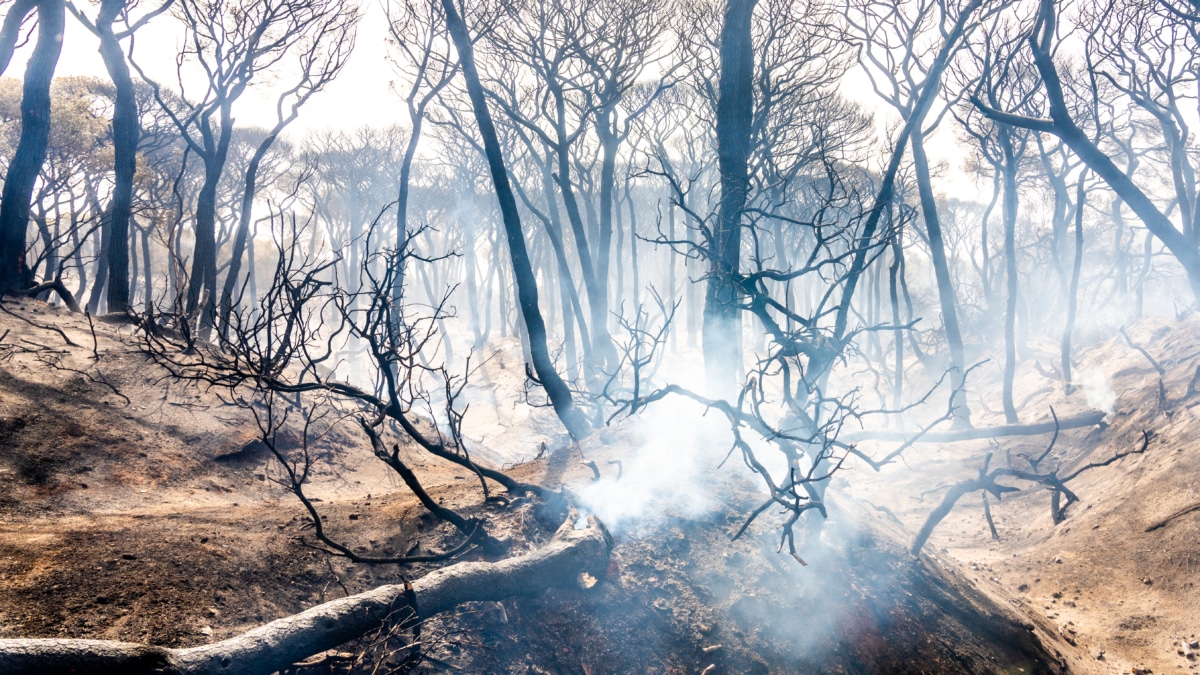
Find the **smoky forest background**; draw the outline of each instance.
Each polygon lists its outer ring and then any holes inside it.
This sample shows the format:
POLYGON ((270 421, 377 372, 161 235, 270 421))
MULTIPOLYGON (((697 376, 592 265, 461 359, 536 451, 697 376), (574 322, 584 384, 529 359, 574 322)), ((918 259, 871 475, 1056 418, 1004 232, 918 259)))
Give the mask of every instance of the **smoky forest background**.
MULTIPOLYGON (((501 518, 434 496, 407 448, 466 473, 473 500, 502 510, 525 499, 574 524, 559 535, 604 542, 681 500, 721 501, 723 488, 700 479, 711 471, 740 475, 751 495, 728 538, 765 528, 788 575, 820 558, 831 504, 872 474, 903 469, 923 444, 988 439, 990 452, 971 456, 978 477, 939 484, 905 545, 916 556, 963 495, 979 492, 983 505, 1027 488, 1050 493, 1052 526, 1069 519, 1080 475, 1121 472, 1121 458, 1148 452, 1157 433, 1148 427, 1091 460, 1067 466, 1052 454, 1061 431, 1104 428, 1118 410, 1111 374, 1080 355, 1103 344, 1123 344, 1157 372, 1154 398, 1166 406, 1172 364, 1129 330, 1145 319, 1186 321, 1200 295, 1200 152, 1191 131, 1200 121, 1200 2, 1190 0, 184 0, 6 0, 0 36, 0 288, 10 316, 32 298, 88 322, 97 363, 96 331, 118 330, 164 378, 209 392, 254 419, 256 441, 269 451, 272 481, 308 514, 307 541, 326 555, 367 566, 505 558, 514 543, 501 518), (447 532, 442 550, 402 554, 362 549, 323 527, 322 504, 309 489, 332 428, 362 441, 447 532), (598 461, 580 449, 588 438, 621 445, 625 428, 668 430, 676 445, 647 459, 598 461), (480 442, 471 422, 489 407, 528 410, 541 434, 502 447, 480 442), (518 467, 548 458, 585 467, 582 482, 555 490, 518 467), (702 412, 717 453, 690 460, 683 409, 702 412), (75 49, 99 58, 108 77, 59 73, 60 55, 75 49), (517 384, 497 401, 474 386, 507 357, 517 384), (1038 435, 1045 452, 1006 454, 997 439, 1038 435), (388 123, 349 124, 363 105, 388 123)), ((268 673, 316 652, 263 660, 268 673)))

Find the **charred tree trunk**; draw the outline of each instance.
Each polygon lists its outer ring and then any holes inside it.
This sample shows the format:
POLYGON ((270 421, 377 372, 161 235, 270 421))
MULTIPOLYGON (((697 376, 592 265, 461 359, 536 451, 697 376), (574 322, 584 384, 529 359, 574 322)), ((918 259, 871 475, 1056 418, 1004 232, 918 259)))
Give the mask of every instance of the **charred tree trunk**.
POLYGON ((589 432, 588 422, 575 406, 569 389, 556 370, 549 354, 545 326, 538 304, 538 292, 514 195, 509 180, 498 139, 474 61, 473 46, 465 24, 452 0, 442 0, 450 33, 459 54, 464 78, 482 139, 500 207, 522 316, 528 336, 533 367, 557 414, 572 437, 578 440, 589 432))
POLYGON ((577 322, 581 341, 585 369, 589 372, 593 372, 595 366, 592 355, 592 346, 587 322, 566 254, 561 217, 554 194, 551 168, 548 160, 542 166, 542 186, 547 205, 546 231, 554 253, 559 274, 560 290, 564 304, 563 316, 564 330, 564 339, 568 347, 568 355, 574 354, 574 323, 577 322))
POLYGON ((1074 239, 1075 247, 1067 300, 1067 314, 1062 339, 1061 367, 1065 389, 1068 394, 1073 391, 1071 364, 1072 335, 1074 330, 1078 301, 1078 296, 1084 241, 1083 225, 1084 219, 1084 210, 1086 203, 1085 171, 1080 177, 1077 189, 1074 239))
POLYGON ((100 40, 100 53, 115 88, 113 116, 114 184, 110 212, 110 232, 107 256, 108 268, 108 312, 124 313, 130 309, 129 242, 129 228, 132 211, 133 182, 136 169, 136 154, 140 131, 133 82, 119 41, 113 31, 113 23, 125 8, 126 0, 102 0, 95 27, 100 40))
MULTIPOLYGON (((597 126, 601 150, 599 235, 596 247, 596 280, 599 294, 592 302, 598 302, 597 314, 604 316, 606 320, 609 312, 609 275, 615 193, 615 171, 619 138, 612 127, 615 111, 601 111, 597 126)), ((623 291, 619 283, 616 292, 618 303, 623 291)), ((606 333, 605 337, 611 346, 611 339, 606 333)))
POLYGON ((33 279, 24 253, 34 185, 45 159, 50 136, 51 112, 50 86, 61 51, 65 19, 64 0, 40 0, 36 2, 17 2, 9 10, 0 33, 0 73, 7 68, 24 19, 36 6, 38 21, 38 38, 25 72, 21 105, 21 132, 18 146, 8 167, 0 200, 0 293, 33 287, 33 279))
POLYGON ((195 244, 187 297, 186 311, 190 314, 200 311, 200 326, 203 332, 213 325, 216 302, 217 247, 216 240, 216 215, 217 193, 221 174, 225 165, 232 133, 233 122, 228 105, 221 106, 219 128, 215 138, 207 116, 203 117, 198 125, 205 145, 204 164, 205 176, 197 201, 196 209, 195 244), (207 291, 204 307, 200 307, 202 291, 207 291))
POLYGON ((923 137, 919 129, 915 129, 910 139, 923 216, 928 236, 946 337, 950 356, 955 425, 970 426, 970 412, 967 406, 964 388, 965 382, 965 362, 962 336, 958 321, 956 296, 951 279, 942 231, 932 186, 929 167, 923 144, 923 137))
POLYGON ((153 305, 153 287, 152 264, 150 241, 150 234, 153 224, 146 231, 141 232, 141 240, 142 254, 144 259, 143 270, 144 297, 143 302, 144 311, 148 314, 152 313, 153 305))
POLYGON ((736 276, 740 269, 741 222, 749 191, 748 163, 753 107, 753 84, 754 66, 751 22, 756 0, 727 0, 720 40, 720 73, 716 120, 716 126, 721 194, 718 220, 709 242, 709 276, 707 280, 702 340, 709 393, 720 396, 732 391, 736 386, 738 343, 741 337, 736 276))
POLYGON ((108 281, 108 257, 107 252, 111 245, 111 215, 110 210, 106 209, 101 216, 102 220, 99 242, 97 246, 95 268, 95 281, 86 305, 88 312, 93 315, 97 314, 101 308, 101 301, 104 296, 108 281))
MULTIPOLYGON (((241 261, 248 242, 253 203, 256 191, 257 172, 264 156, 278 136, 278 131, 273 131, 257 147, 247 167, 244 178, 244 188, 238 225, 234 237, 229 268, 223 286, 220 301, 220 332, 224 336, 234 307, 234 294, 241 275, 241 261)), ((253 274, 252 268, 248 271, 253 274)))
POLYGON ((1016 363, 1016 326, 1019 285, 1015 240, 1015 234, 1018 211, 1018 201, 1016 176, 1017 170, 1015 155, 1013 151, 1011 130, 1006 126, 1001 125, 999 132, 1000 143, 1004 154, 1004 163, 1002 168, 1004 189, 1003 200, 1003 208, 1007 285, 1007 298, 1005 324, 1005 357, 1002 394, 1006 423, 1015 424, 1018 420, 1013 400, 1013 391, 1016 363))
POLYGON ((889 297, 893 329, 894 364, 893 377, 893 392, 892 407, 897 410, 901 409, 903 394, 904 368, 904 334, 905 330, 902 326, 902 322, 899 297, 899 277, 902 272, 903 260, 903 245, 901 234, 897 233, 892 242, 892 263, 889 268, 889 297))

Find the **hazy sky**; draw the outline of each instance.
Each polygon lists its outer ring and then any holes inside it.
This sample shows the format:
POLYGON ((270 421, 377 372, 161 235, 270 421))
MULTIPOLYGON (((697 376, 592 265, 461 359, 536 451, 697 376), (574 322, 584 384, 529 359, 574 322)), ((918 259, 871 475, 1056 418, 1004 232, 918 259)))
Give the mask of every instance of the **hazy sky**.
MULTIPOLYGON (((352 129, 364 125, 383 125, 406 121, 402 99, 391 90, 396 74, 387 58, 387 24, 384 10, 377 0, 365 0, 362 4, 364 15, 359 25, 355 49, 338 78, 306 104, 297 120, 290 125, 287 135, 295 138, 311 130, 326 128, 352 129)), ((178 89, 175 61, 184 34, 180 22, 165 13, 155 19, 137 33, 132 58, 148 75, 164 86, 178 89)), ((107 79, 107 73, 97 51, 98 40, 69 14, 63 50, 56 72, 58 76, 89 75, 107 79)), ((275 100, 271 78, 261 76, 235 106, 234 112, 238 125, 273 126, 275 119, 275 100)), ((949 169, 945 175, 958 194, 979 189, 973 178, 960 173, 964 149, 955 142, 951 131, 952 121, 947 120, 927 145, 932 159, 946 161, 949 169)), ((845 79, 840 93, 882 117, 881 126, 895 121, 895 114, 876 97, 864 73, 853 69, 845 79)), ((5 76, 21 78, 32 46, 27 45, 15 54, 5 76)), ((88 6, 87 13, 94 17, 96 10, 88 3, 79 3, 88 6)), ((199 94, 202 81, 192 85, 199 94)))
MULTIPOLYGON (((365 15, 359 26, 356 47, 343 71, 335 81, 306 104, 299 117, 289 128, 293 132, 332 126, 350 128, 366 124, 384 124, 404 120, 402 100, 391 92, 390 84, 395 77, 393 69, 386 59, 386 20, 379 4, 369 0, 363 4, 365 15)), ((133 58, 148 76, 173 89, 177 88, 175 60, 183 34, 180 24, 170 15, 161 15, 136 34, 133 58)), ((69 14, 63 49, 56 72, 58 76, 87 75, 109 78, 97 51, 98 40, 69 14)), ((235 117, 240 125, 273 125, 275 103, 270 82, 262 81, 252 87, 235 106, 235 117)), ((21 78, 33 45, 27 45, 15 54, 5 76, 21 78)), ((91 17, 97 11, 85 3, 79 3, 91 17)))

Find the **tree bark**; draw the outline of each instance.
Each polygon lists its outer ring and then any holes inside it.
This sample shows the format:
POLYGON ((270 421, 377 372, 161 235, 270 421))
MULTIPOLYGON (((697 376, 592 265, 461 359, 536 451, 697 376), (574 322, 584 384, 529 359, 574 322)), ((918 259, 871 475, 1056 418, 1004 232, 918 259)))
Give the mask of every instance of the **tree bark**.
POLYGON ((923 135, 917 127, 911 137, 911 145, 924 222, 926 226, 943 320, 950 356, 954 414, 955 424, 961 426, 970 426, 970 412, 966 402, 965 387, 965 361, 962 337, 957 315, 956 296, 951 280, 943 236, 932 186, 929 167, 923 144, 923 135))
POLYGON ((203 157, 205 173, 204 181, 197 200, 195 232, 195 244, 187 298, 186 311, 190 314, 199 310, 201 317, 200 326, 203 332, 212 326, 215 318, 213 314, 217 302, 216 285, 216 263, 217 249, 215 228, 217 191, 226 160, 232 134, 233 122, 229 106, 221 106, 219 130, 215 139, 207 117, 203 117, 198 127, 204 139, 206 152, 203 157), (208 291, 204 307, 199 307, 203 289, 208 291))
POLYGON ((702 341, 709 394, 720 396, 730 394, 736 387, 738 345, 741 340, 736 276, 740 269, 741 221, 749 190, 748 164, 753 107, 754 54, 751 30, 752 16, 757 0, 727 0, 720 40, 720 72, 716 119, 717 149, 721 192, 718 221, 708 242, 709 268, 705 299, 702 341))
POLYGON ((0 639, 0 672, 51 675, 72 673, 145 675, 267 675, 287 668, 294 663, 357 638, 383 626, 405 620, 424 620, 469 601, 496 601, 518 596, 536 595, 549 586, 574 584, 582 573, 602 578, 607 566, 611 542, 597 519, 589 517, 589 527, 576 531, 569 522, 547 546, 528 554, 498 562, 463 562, 439 569, 407 585, 389 585, 313 607, 305 612, 277 620, 236 637, 208 645, 179 649, 112 641, 64 639, 0 639))
POLYGON ((1005 357, 1002 390, 1002 401, 1007 424, 1015 424, 1018 420, 1013 398, 1016 361, 1016 336, 1015 331, 1019 286, 1015 239, 1018 203, 1016 175, 1017 171, 1016 160, 1012 145, 1011 130, 1007 125, 1000 125, 999 136, 1004 155, 1003 174, 1003 210, 1007 287, 1007 299, 1004 335, 1005 339, 1005 357))
MULTIPOLYGON (((238 225, 235 233, 229 266, 223 286, 219 306, 220 315, 219 330, 223 337, 227 331, 230 317, 234 307, 233 296, 239 280, 242 257, 246 249, 249 236, 253 202, 256 194, 257 174, 262 160, 285 126, 296 118, 294 109, 293 114, 285 120, 281 120, 258 145, 248 164, 244 177, 244 188, 238 225)), ((249 274, 255 273, 252 267, 249 274)))
MULTIPOLYGON (((38 16, 38 38, 25 72, 21 105, 21 133, 16 151, 8 167, 0 200, 0 293, 27 289, 33 285, 33 279, 24 254, 34 184, 41 170, 49 143, 51 116, 50 86, 61 50, 65 19, 64 0, 40 0, 36 5, 38 16)), ((18 2, 8 12, 0 39, 0 65, 7 66, 23 19, 34 7, 33 3, 18 2)))
POLYGON ((1086 201, 1085 171, 1080 177, 1077 189, 1073 260, 1067 300, 1067 315, 1062 337, 1061 366, 1065 390, 1069 395, 1073 390, 1071 363, 1072 339, 1076 318, 1084 242, 1083 224, 1086 201))
POLYGON ((133 81, 119 41, 113 31, 113 23, 125 8, 126 0, 102 0, 95 27, 100 40, 99 51, 115 88, 115 97, 112 123, 114 158, 114 186, 110 208, 110 229, 107 255, 108 269, 107 303, 109 312, 123 313, 130 309, 129 249, 129 227, 132 210, 133 183, 136 170, 136 153, 140 132, 133 81))
POLYGON ((508 176, 497 135, 475 65, 473 47, 466 25, 452 0, 442 0, 450 33, 459 54, 464 78, 482 139, 501 211, 520 308, 527 332, 534 369, 556 412, 572 438, 579 440, 588 434, 589 424, 574 404, 570 390, 555 369, 548 350, 545 324, 539 309, 536 279, 532 269, 514 194, 508 176))

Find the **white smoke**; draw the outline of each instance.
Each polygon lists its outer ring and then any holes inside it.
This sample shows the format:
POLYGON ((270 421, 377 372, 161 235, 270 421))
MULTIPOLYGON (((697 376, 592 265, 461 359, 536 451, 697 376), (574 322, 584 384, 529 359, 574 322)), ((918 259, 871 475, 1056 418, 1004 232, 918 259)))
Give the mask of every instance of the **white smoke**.
POLYGON ((699 405, 678 397, 669 397, 653 404, 653 414, 643 417, 632 431, 635 450, 627 455, 619 480, 615 471, 606 471, 603 478, 579 488, 580 505, 598 516, 614 531, 632 527, 652 526, 657 516, 697 518, 716 510, 718 491, 713 489, 719 474, 718 466, 729 448, 730 431, 725 417, 714 410, 703 416, 699 405))
POLYGON ((1108 415, 1113 414, 1117 397, 1116 393, 1107 374, 1101 369, 1097 367, 1081 370, 1079 380, 1085 394, 1088 403, 1092 408, 1103 411, 1108 415))

